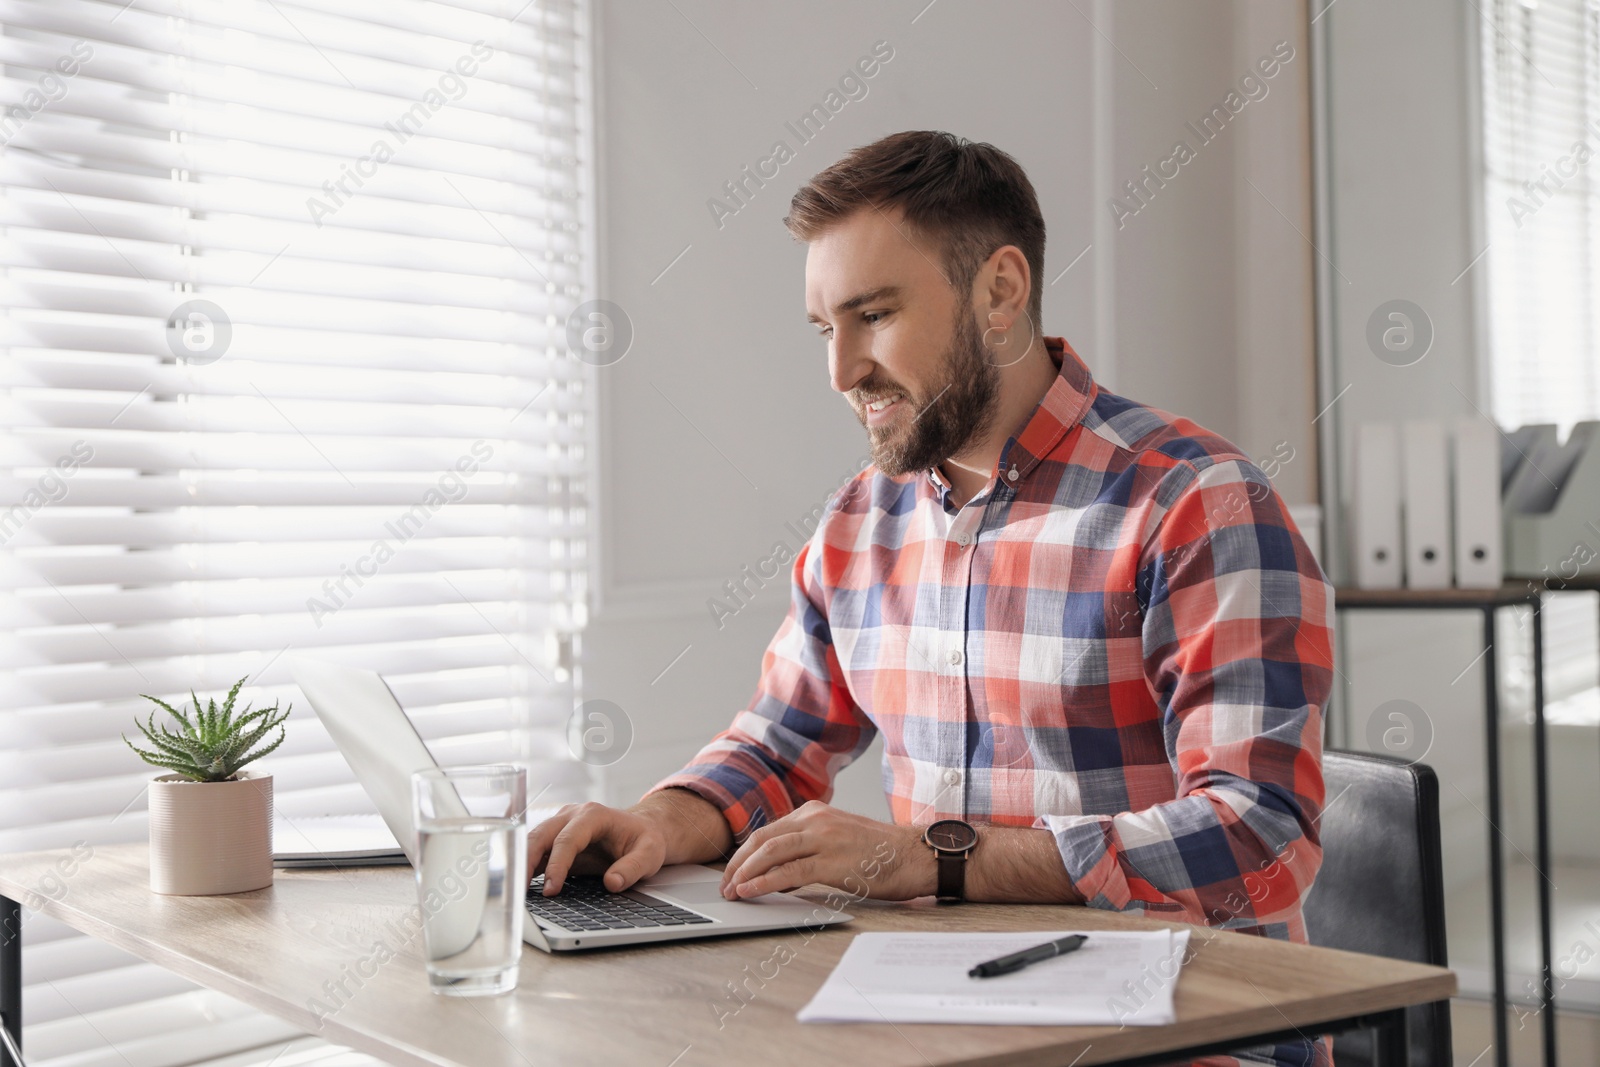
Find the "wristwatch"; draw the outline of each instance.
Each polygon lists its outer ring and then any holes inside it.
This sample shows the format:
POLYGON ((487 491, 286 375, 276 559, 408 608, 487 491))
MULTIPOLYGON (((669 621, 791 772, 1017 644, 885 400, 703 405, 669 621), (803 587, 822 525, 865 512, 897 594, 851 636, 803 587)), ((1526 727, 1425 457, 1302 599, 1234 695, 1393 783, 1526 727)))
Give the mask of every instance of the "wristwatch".
POLYGON ((976 829, 962 820, 948 819, 935 822, 925 829, 923 841, 934 851, 937 864, 937 896, 939 900, 954 902, 964 900, 964 882, 967 857, 977 845, 976 829))

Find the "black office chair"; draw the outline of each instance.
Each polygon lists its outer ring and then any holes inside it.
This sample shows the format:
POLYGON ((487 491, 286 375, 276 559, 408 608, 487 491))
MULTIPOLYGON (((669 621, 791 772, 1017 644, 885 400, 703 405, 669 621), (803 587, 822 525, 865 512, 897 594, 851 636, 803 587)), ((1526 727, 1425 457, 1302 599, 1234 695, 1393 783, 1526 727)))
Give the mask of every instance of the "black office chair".
MULTIPOLYGON (((1319 825, 1323 854, 1323 864, 1303 907, 1311 944, 1442 966, 1447 966, 1438 783, 1432 768, 1366 753, 1327 751, 1323 763, 1327 802, 1319 825)), ((1408 1008, 1409 1063, 1415 1067, 1450 1067, 1452 1059, 1448 1000, 1408 1008)), ((1334 1061, 1340 1067, 1369 1067, 1373 1060, 1370 1033, 1355 1032, 1335 1037, 1334 1061)))

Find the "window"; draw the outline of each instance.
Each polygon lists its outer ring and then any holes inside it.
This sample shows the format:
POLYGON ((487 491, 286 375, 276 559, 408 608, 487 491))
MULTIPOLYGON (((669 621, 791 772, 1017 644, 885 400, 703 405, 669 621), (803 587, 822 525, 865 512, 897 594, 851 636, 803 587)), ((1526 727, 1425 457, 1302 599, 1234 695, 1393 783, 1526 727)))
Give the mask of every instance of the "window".
POLYGON ((1496 419, 1505 428, 1546 421, 1567 428, 1577 421, 1600 417, 1600 307, 1595 300, 1600 233, 1600 5, 1589 0, 1497 0, 1489 10, 1491 24, 1482 28, 1485 176, 1493 398, 1496 419))
MULTIPOLYGON (((577 687, 574 646, 585 619, 588 367, 568 352, 565 323, 589 280, 587 22, 584 0, 53 0, 0 7, 0 264, 5 292, 0 355, 4 657, 0 704, 0 851, 144 839, 143 784, 154 774, 119 739, 146 705, 137 694, 219 693, 247 674, 250 699, 294 701, 287 742, 268 759, 280 811, 291 818, 367 808, 366 798, 287 676, 290 656, 316 655, 383 671, 441 762, 523 761, 542 804, 583 798, 588 782, 564 738, 577 687)), ((59 1063, 173 1063, 267 1046, 266 1063, 295 1030, 33 915, 25 932, 27 1049, 33 1067, 59 1063)), ((303 1041, 278 1067, 328 1054, 303 1041)))
MULTIPOLYGON (((1496 0, 1483 8, 1487 19, 1481 30, 1487 286, 1493 415, 1503 428, 1554 422, 1564 435, 1575 422, 1600 418, 1600 301, 1594 300, 1600 280, 1600 5, 1593 0, 1496 0)), ((1594 597, 1570 594, 1547 601, 1545 627, 1548 696, 1553 702, 1582 695, 1582 706, 1594 711, 1598 643, 1594 597)))

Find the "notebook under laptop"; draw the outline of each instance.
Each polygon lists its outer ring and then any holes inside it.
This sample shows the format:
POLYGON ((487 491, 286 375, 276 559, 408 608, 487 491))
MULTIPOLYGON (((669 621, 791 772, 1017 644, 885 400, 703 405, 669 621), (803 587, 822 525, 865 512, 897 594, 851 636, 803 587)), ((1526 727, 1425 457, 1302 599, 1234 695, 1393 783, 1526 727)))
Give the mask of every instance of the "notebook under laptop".
MULTIPOLYGON (((610 893, 593 878, 570 877, 561 894, 542 897, 542 875, 530 889, 522 939, 547 953, 784 929, 825 926, 850 920, 852 916, 783 892, 743 901, 727 901, 719 894, 720 872, 702 865, 670 865, 623 893, 610 893)), ((416 836, 411 813, 411 773, 438 766, 383 678, 374 672, 302 657, 291 664, 292 675, 414 866, 416 858, 416 836)))

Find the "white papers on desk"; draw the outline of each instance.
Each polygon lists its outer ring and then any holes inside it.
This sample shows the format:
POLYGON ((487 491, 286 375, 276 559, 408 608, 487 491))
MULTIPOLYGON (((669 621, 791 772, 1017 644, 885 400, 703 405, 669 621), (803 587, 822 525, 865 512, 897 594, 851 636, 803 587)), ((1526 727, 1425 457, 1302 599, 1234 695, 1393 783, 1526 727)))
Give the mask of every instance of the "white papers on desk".
POLYGON ((997 977, 972 979, 967 972, 976 964, 1066 936, 1076 931, 996 933, 914 933, 870 932, 858 934, 818 993, 797 1015, 801 1022, 978 1023, 1056 1025, 1159 1025, 1174 1022, 1173 996, 1189 936, 1189 931, 1083 931, 1088 940, 1074 952, 997 977))
POLYGON ((275 867, 402 865, 408 862, 399 844, 379 814, 373 813, 334 814, 287 817, 281 811, 275 813, 273 835, 275 867))
MULTIPOLYGON (((290 818, 280 810, 274 814, 274 866, 279 868, 380 866, 407 865, 409 860, 381 815, 373 813, 298 815, 290 818)), ((528 809, 524 814, 528 830, 560 811, 558 805, 547 805, 528 809)))

